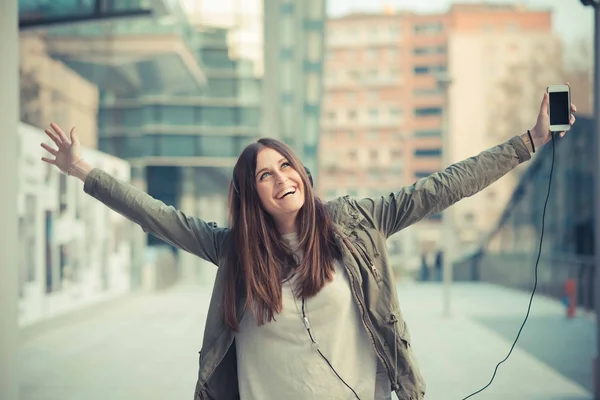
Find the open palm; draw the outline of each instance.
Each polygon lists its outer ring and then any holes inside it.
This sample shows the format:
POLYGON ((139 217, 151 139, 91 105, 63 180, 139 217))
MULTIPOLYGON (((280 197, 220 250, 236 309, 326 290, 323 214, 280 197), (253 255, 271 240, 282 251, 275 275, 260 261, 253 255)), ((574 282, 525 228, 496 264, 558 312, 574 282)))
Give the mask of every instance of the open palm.
POLYGON ((45 143, 41 143, 41 146, 55 158, 42 157, 42 161, 56 166, 64 173, 66 173, 72 165, 81 159, 81 150, 79 140, 75 132, 75 128, 72 128, 68 136, 66 135, 62 129, 55 123, 51 123, 51 129, 45 129, 45 133, 49 136, 56 145, 57 149, 54 148, 45 143))

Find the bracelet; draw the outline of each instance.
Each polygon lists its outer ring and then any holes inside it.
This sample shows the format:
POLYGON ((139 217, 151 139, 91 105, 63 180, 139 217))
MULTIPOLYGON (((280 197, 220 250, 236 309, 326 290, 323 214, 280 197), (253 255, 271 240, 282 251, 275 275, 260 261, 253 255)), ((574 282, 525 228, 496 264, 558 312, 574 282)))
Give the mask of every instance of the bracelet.
POLYGON ((80 158, 78 161, 73 164, 72 165, 67 171, 66 174, 70 176, 70 173, 72 169, 82 161, 83 161, 83 158, 80 158))
POLYGON ((532 152, 535 153, 535 146, 531 135, 530 130, 527 130, 527 132, 532 148, 532 152))

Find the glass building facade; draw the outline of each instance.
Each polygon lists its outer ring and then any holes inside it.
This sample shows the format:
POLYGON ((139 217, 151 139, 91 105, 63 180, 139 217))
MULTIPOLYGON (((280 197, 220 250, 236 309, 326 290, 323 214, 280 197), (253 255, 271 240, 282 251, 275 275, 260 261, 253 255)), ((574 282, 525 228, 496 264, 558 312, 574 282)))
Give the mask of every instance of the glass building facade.
POLYGON ((542 229, 542 216, 547 198, 550 173, 552 169, 552 182, 547 203, 543 232, 543 245, 538 268, 538 292, 558 298, 564 297, 564 287, 568 278, 577 281, 579 306, 593 309, 594 253, 594 193, 595 159, 598 155, 596 150, 592 119, 588 117, 578 116, 577 122, 567 136, 556 140, 554 165, 552 166, 552 144, 548 143, 534 157, 521 179, 496 227, 484 240, 479 250, 473 255, 455 265, 455 279, 481 280, 523 290, 530 291, 533 284, 533 270, 538 254, 542 229))
POLYGON ((265 48, 272 49, 265 56, 265 79, 264 92, 265 106, 263 110, 263 136, 281 137, 296 150, 303 161, 316 176, 318 172, 317 156, 320 131, 320 121, 323 79, 326 0, 306 0, 302 1, 284 0, 264 0, 265 14, 265 48))
MULTIPOLYGON (((225 204, 232 168, 238 155, 249 142, 260 136, 263 43, 249 44, 244 29, 252 28, 262 38, 261 20, 253 25, 247 23, 253 15, 247 10, 229 10, 227 14, 234 23, 222 24, 204 10, 186 10, 177 2, 171 2, 169 15, 149 18, 124 19, 53 28, 48 33, 49 52, 99 87, 100 96, 98 119, 98 149, 129 161, 132 166, 132 181, 154 197, 194 215, 209 215, 221 224, 226 223, 224 207, 208 211, 202 197, 220 198, 225 204), (238 13, 245 13, 246 20, 238 13)), ((163 244, 155 238, 148 236, 148 245, 163 244)), ((262 9, 256 15, 262 16, 262 9)))
MULTIPOLYGON (((297 2, 285 0, 225 0, 219 1, 198 0, 166 2, 161 7, 169 10, 168 15, 161 11, 158 16, 95 22, 91 24, 64 26, 50 29, 47 38, 49 53, 99 87, 100 97, 98 116, 98 146, 100 150, 129 161, 132 166, 132 180, 154 197, 176 207, 183 207, 183 197, 220 197, 225 204, 233 165, 244 146, 261 136, 280 138, 293 146, 308 166, 315 172, 319 128, 325 9, 324 0, 297 2)), ((224 208, 215 219, 221 224, 226 223, 224 208)), ((193 208, 190 212, 206 216, 206 211, 193 208)), ((157 243, 153 237, 148 243, 157 243)))

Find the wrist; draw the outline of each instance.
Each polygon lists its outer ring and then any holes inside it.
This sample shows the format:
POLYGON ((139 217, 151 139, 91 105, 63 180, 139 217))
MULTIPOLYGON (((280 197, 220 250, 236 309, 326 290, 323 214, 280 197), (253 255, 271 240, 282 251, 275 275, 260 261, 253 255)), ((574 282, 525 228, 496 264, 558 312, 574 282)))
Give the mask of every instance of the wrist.
POLYGON ((535 144, 532 143, 532 135, 531 135, 527 132, 524 133, 520 135, 526 146, 530 154, 535 152, 535 147, 534 149, 535 144))
POLYGON ((81 159, 81 160, 73 164, 72 168, 70 170, 68 175, 76 177, 84 183, 89 173, 93 168, 85 159, 81 159))

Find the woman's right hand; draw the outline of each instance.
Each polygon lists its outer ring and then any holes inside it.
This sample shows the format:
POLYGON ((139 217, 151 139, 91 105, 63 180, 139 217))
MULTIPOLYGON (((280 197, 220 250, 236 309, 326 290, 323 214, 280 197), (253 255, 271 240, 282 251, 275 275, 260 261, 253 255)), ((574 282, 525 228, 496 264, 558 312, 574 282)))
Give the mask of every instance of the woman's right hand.
POLYGON ((81 152, 81 146, 74 127, 71 130, 69 135, 67 136, 61 128, 56 123, 51 123, 50 125, 52 129, 45 129, 45 133, 53 140, 57 147, 56 149, 44 143, 40 145, 49 153, 54 156, 54 159, 42 157, 42 161, 58 167, 63 173, 67 173, 71 167, 82 159, 81 152))

